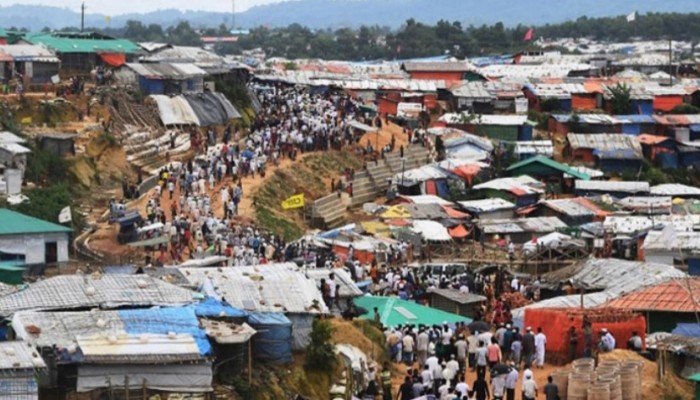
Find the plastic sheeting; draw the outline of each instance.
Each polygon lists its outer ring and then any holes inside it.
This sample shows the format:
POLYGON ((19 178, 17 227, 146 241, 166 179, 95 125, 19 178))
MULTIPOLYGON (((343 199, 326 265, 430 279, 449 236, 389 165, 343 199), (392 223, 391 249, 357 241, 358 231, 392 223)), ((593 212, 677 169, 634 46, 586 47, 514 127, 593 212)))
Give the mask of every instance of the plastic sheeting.
POLYGON ((235 308, 222 301, 209 297, 202 302, 195 305, 195 314, 199 317, 216 317, 239 318, 245 317, 249 314, 243 310, 235 308))
POLYGON ((223 125, 231 119, 240 118, 240 113, 238 113, 230 102, 222 94, 208 93, 191 94, 187 94, 183 96, 193 110, 199 120, 201 126, 223 125))
POLYGON ((205 332, 199 326, 199 322, 192 307, 184 307, 182 308, 144 309, 124 310, 118 311, 124 326, 125 331, 130 334, 153 333, 159 333, 166 334, 170 332, 191 334, 195 339, 201 355, 206 355, 211 353, 212 349, 205 332))
POLYGON ((253 338, 253 354, 256 359, 282 363, 288 363, 292 362, 292 322, 285 315, 276 313, 251 313, 247 322, 258 332, 253 338))
POLYGON ((172 392, 207 392, 212 391, 212 367, 210 363, 201 364, 167 365, 141 365, 136 368, 132 365, 82 365, 78 367, 77 392, 85 392, 105 388, 120 389, 125 388, 127 376, 130 388, 141 388, 145 386, 148 389, 172 392))
POLYGON ((200 125, 200 121, 192 108, 187 101, 179 97, 170 98, 170 97, 163 95, 153 95, 149 97, 154 99, 158 107, 159 113, 161 120, 165 126, 180 125, 200 125))
POLYGON ((445 227, 439 223, 434 221, 422 220, 413 220, 413 230, 421 234, 423 238, 429 241, 451 241, 452 238, 445 227))

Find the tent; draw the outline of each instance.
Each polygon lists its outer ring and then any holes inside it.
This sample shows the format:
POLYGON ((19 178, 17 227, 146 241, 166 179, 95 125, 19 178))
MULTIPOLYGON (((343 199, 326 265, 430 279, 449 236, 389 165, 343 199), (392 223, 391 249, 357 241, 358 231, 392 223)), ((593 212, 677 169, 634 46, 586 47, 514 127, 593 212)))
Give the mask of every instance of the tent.
POLYGON ((354 299, 354 304, 367 310, 367 313, 360 317, 364 319, 374 319, 374 313, 373 311, 376 306, 379 311, 381 324, 391 327, 407 324, 420 325, 418 324, 429 325, 442 324, 445 322, 452 324, 459 322, 469 323, 473 320, 469 318, 421 305, 412 301, 402 300, 395 297, 367 296, 354 299))

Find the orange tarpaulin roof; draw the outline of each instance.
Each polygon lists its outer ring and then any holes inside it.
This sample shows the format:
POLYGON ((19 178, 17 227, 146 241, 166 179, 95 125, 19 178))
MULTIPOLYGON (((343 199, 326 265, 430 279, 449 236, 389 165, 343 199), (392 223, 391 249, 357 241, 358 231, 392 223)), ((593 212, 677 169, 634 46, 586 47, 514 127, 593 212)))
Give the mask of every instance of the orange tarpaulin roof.
POLYGON ((642 134, 638 136, 638 140, 640 143, 649 145, 658 144, 671 139, 670 137, 647 134, 642 134))
POLYGON ((462 212, 459 211, 451 207, 445 206, 443 206, 443 208, 450 218, 463 219, 468 218, 471 216, 469 214, 462 212))
POLYGON ((448 229, 449 234, 454 238, 464 238, 468 236, 470 232, 462 225, 458 225, 458 226, 448 229))
POLYGON ((410 225, 410 222, 403 219, 391 219, 384 222, 388 225, 400 227, 406 226, 410 225))
POLYGON ((107 64, 114 67, 120 67, 126 63, 126 55, 122 53, 102 53, 98 56, 107 64))

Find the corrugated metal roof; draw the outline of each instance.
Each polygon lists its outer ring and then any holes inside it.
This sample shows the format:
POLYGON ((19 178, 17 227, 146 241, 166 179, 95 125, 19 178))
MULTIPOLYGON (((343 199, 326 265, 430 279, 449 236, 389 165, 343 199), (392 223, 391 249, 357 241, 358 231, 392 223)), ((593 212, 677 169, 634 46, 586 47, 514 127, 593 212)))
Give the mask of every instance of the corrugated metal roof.
POLYGON ((490 220, 479 220, 478 224, 482 231, 487 234, 504 233, 549 233, 569 227, 557 217, 534 217, 536 218, 512 219, 490 220))
POLYGON ((152 62, 185 63, 193 63, 201 67, 204 66, 219 66, 224 64, 224 59, 220 56, 203 48, 186 46, 171 46, 173 47, 166 48, 149 55, 141 57, 141 61, 152 62))
POLYGON ((63 32, 59 33, 42 33, 26 36, 25 39, 32 44, 41 44, 59 53, 97 53, 101 52, 118 53, 135 53, 140 51, 140 48, 134 43, 126 39, 118 39, 94 33, 88 33, 63 32))
POLYGON ((153 359, 158 359, 160 363, 174 362, 197 361, 202 359, 196 342, 193 336, 189 334, 178 334, 172 335, 152 333, 142 333, 137 335, 131 334, 110 336, 105 334, 97 335, 77 336, 76 341, 85 363, 96 364, 127 363, 131 365, 144 363, 151 364, 153 359))
POLYGON ((692 215, 658 215, 654 216, 611 216, 607 217, 603 224, 605 229, 615 234, 632 234, 646 231, 653 228, 660 228, 672 222, 677 232, 688 232, 693 230, 695 225, 700 224, 700 216, 692 215))
POLYGON ((205 71, 193 64, 184 63, 180 64, 156 63, 127 63, 126 66, 141 76, 151 79, 185 79, 197 76, 204 76, 208 74, 205 71))
POLYGON ((645 212, 645 213, 654 211, 657 212, 670 212, 672 205, 672 197, 668 196, 651 197, 643 196, 631 196, 618 201, 619 204, 626 208, 645 212))
POLYGON ((63 275, 50 278, 31 284, 27 288, 4 297, 0 298, 0 315, 8 316, 20 311, 33 310, 65 310, 90 307, 114 308, 122 306, 174 306, 192 303, 194 293, 190 291, 144 275, 106 275, 97 277, 76 275, 63 275))
POLYGON ((648 182, 630 181, 603 181, 591 180, 587 181, 579 180, 575 180, 575 189, 585 191, 596 191, 619 192, 634 194, 644 194, 649 193, 649 189, 650 187, 648 182))
POLYGON ((460 291, 456 289, 444 289, 434 288, 432 289, 428 289, 428 292, 439 295, 457 303, 464 304, 479 303, 487 300, 487 297, 472 293, 465 293, 460 291))
POLYGON ((551 77, 562 78, 567 77, 572 71, 587 71, 594 68, 589 64, 575 63, 570 64, 556 64, 534 65, 511 64, 491 65, 479 69, 482 75, 490 77, 517 78, 538 78, 551 77))
POLYGON ((490 198, 486 199, 467 201, 461 201, 457 203, 467 211, 480 213, 481 212, 487 212, 501 210, 511 209, 515 209, 516 205, 503 199, 499 198, 490 198))
POLYGON ((0 143, 26 143, 26 140, 22 138, 11 132, 5 131, 0 131, 0 143))
POLYGON ((433 195, 422 195, 410 196, 404 195, 399 197, 408 201, 409 202, 417 204, 437 204, 447 206, 454 204, 437 196, 433 195))
POLYGON ((620 121, 614 117, 606 114, 553 114, 552 116, 557 122, 564 123, 569 123, 574 116, 574 115, 578 118, 580 122, 592 125, 611 125, 620 124, 620 121))
POLYGON ((622 124, 654 124, 654 119, 652 115, 646 115, 640 114, 638 115, 615 115, 614 118, 618 120, 622 124))
POLYGON ((517 177, 513 177, 499 178, 477 185, 472 188, 475 190, 481 190, 483 189, 507 191, 517 195, 538 194, 543 194, 544 192, 543 185, 538 181, 526 175, 524 175, 517 177))
POLYGON ((52 223, 32 217, 7 209, 0 209, 0 232, 0 236, 5 235, 35 234, 46 233, 55 233, 62 232, 67 233, 72 231, 72 230, 64 226, 52 223))
POLYGON ((515 154, 533 154, 542 155, 550 157, 554 154, 554 146, 551 140, 540 140, 538 141, 521 141, 515 142, 515 148, 514 150, 515 154))
POLYGON ((583 308, 591 308, 599 306, 611 300, 631 292, 672 279, 684 278, 686 274, 670 265, 654 263, 628 261, 617 259, 599 259, 591 258, 580 263, 554 272, 543 275, 543 280, 549 282, 562 282, 568 280, 573 281, 575 285, 591 288, 605 289, 600 292, 579 295, 561 296, 541 301, 513 311, 513 319, 522 319, 526 308, 546 308, 579 307, 583 301, 583 308))
POLYGON ((17 44, 13 45, 0 45, 0 53, 12 57, 13 60, 18 61, 38 61, 52 63, 57 63, 60 61, 53 52, 43 46, 35 45, 22 45, 17 44))
POLYGON ((342 269, 327 270, 325 269, 315 269, 306 269, 305 273, 307 277, 314 279, 319 287, 322 279, 328 280, 330 272, 335 274, 335 281, 337 284, 338 294, 340 298, 349 298, 363 295, 363 292, 357 286, 350 275, 346 270, 342 269))
POLYGON ((494 99, 495 97, 492 93, 488 91, 484 83, 485 82, 468 82, 449 90, 454 96, 459 97, 477 99, 494 99))
MULTIPOLYGON (((590 168, 583 166, 570 166, 571 169, 576 171, 587 175, 592 179, 599 178, 605 176, 604 172, 591 168, 590 168)), ((564 177, 567 178, 573 178, 573 176, 565 173, 564 177)))
POLYGON ((560 213, 570 216, 600 216, 608 214, 587 199, 579 197, 580 198, 543 200, 540 203, 560 213))
POLYGON ((525 115, 487 115, 485 114, 472 116, 471 114, 465 113, 447 113, 440 117, 439 121, 454 124, 484 125, 511 126, 524 126, 528 121, 528 117, 525 115))
POLYGON ((613 300, 605 304, 604 307, 640 311, 684 312, 685 313, 700 312, 700 278, 691 278, 679 280, 672 280, 640 290, 613 300))
POLYGON ((9 341, 5 342, 0 342, 0 370, 30 370, 47 368, 44 361, 37 351, 29 343, 22 341, 9 341))
POLYGON ((0 143, 0 149, 4 150, 12 154, 25 154, 32 153, 30 149, 21 145, 17 143, 0 143))
POLYGON ((568 84, 564 83, 558 84, 544 84, 541 83, 537 84, 525 85, 529 89, 537 96, 543 98, 570 99, 572 94, 587 94, 588 92, 583 84, 568 84))
POLYGON ((654 186, 650 188, 650 194, 657 196, 700 196, 700 188, 689 186, 687 185, 671 183, 672 184, 662 184, 654 186))
POLYGON ((272 264, 231 268, 180 268, 192 285, 203 286, 207 281, 211 282, 217 295, 224 298, 234 307, 248 311, 261 312, 275 312, 313 314, 327 313, 328 309, 314 280, 306 277, 297 267, 295 263, 272 264))
POLYGON ((572 169, 567 165, 559 163, 547 157, 541 155, 537 155, 537 156, 529 158, 511 165, 505 170, 512 171, 534 163, 540 164, 552 169, 574 176, 575 178, 582 179, 586 180, 591 178, 589 176, 581 173, 572 169))
POLYGON ((632 150, 641 155, 641 145, 635 136, 620 134, 586 134, 568 133, 567 139, 572 149, 591 149, 603 151, 632 150))
POLYGON ((649 252, 653 251, 672 252, 676 249, 687 251, 696 251, 700 250, 700 232, 676 232, 673 242, 673 248, 669 248, 668 239, 667 235, 661 231, 650 231, 645 238, 643 247, 645 251, 649 252))
POLYGON ((443 62, 407 62, 403 63, 403 69, 409 72, 417 71, 418 72, 430 72, 434 71, 441 72, 467 72, 476 69, 473 65, 467 62, 459 62, 445 61, 443 62))

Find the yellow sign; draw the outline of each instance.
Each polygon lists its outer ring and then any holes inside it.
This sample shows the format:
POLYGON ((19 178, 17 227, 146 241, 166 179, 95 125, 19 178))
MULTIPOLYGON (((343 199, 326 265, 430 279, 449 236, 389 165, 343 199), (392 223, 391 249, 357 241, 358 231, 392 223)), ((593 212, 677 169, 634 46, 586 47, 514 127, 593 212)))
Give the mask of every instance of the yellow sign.
POLYGON ((304 207, 305 203, 304 193, 290 197, 282 202, 282 208, 285 210, 299 208, 304 207))

